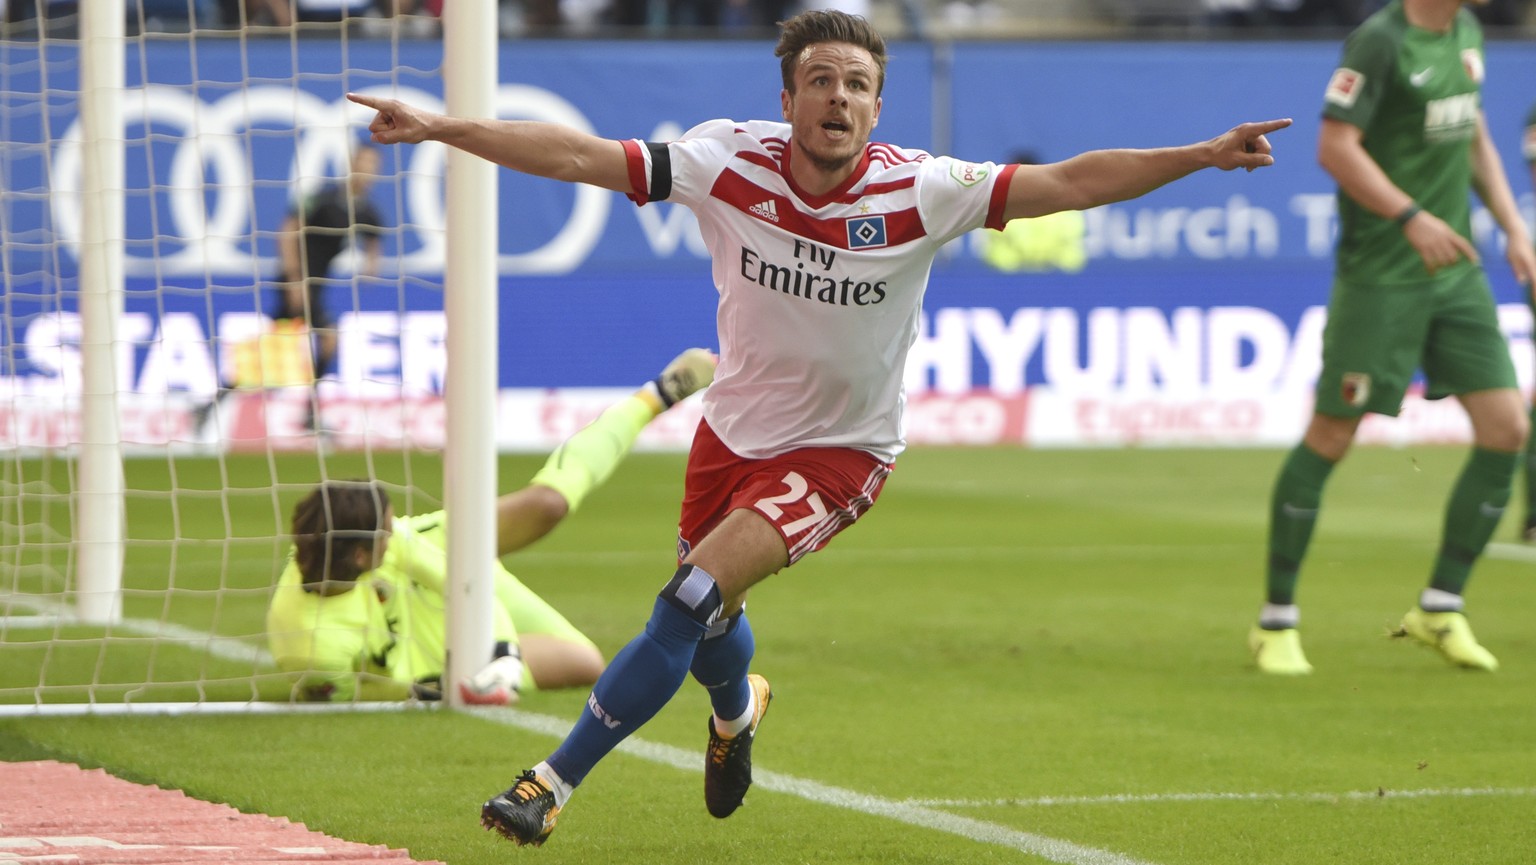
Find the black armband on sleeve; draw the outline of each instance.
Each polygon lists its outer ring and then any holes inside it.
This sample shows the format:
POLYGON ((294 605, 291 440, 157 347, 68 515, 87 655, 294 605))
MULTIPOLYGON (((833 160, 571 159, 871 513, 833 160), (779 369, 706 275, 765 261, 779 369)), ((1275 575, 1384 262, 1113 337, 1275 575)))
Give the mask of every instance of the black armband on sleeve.
POLYGON ((651 175, 649 179, 649 192, 647 199, 651 201, 668 200, 672 190, 672 171, 669 149, 667 143, 647 142, 645 145, 651 156, 651 175))

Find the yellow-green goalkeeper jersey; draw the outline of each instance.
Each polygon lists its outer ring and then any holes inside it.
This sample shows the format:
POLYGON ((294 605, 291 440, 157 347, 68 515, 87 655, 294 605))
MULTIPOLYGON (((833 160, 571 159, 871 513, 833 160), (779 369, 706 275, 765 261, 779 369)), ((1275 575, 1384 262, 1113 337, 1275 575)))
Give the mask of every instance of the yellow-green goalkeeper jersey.
MULTIPOLYGON (((1483 35, 1477 19, 1464 7, 1459 10, 1448 33, 1438 33, 1409 25, 1400 0, 1395 0, 1363 22, 1346 40, 1341 61, 1327 87, 1323 116, 1359 127, 1366 151, 1400 189, 1463 236, 1470 238, 1470 195, 1472 183, 1472 148, 1481 109, 1480 92, 1484 76, 1483 35)), ((1338 198, 1340 229, 1336 251, 1338 278, 1368 285, 1426 280, 1424 264, 1393 220, 1370 213, 1341 192, 1338 198)))
POLYGON ((308 700, 341 700, 385 696, 368 693, 389 683, 391 655, 396 648, 394 635, 384 611, 384 605, 369 575, 360 580, 350 591, 328 597, 305 589, 299 569, 292 556, 280 577, 267 614, 268 645, 278 669, 294 676, 297 697, 308 700), (360 695, 359 685, 368 684, 360 695))
MULTIPOLYGON (((399 699, 407 696, 413 683, 437 679, 443 672, 446 649, 445 597, 447 554, 441 540, 445 524, 443 512, 394 519, 389 547, 379 567, 363 576, 352 591, 328 597, 304 590, 297 564, 290 559, 274 593, 267 620, 269 646, 278 668, 297 677, 300 696, 308 700, 399 699)), ((500 603, 492 605, 493 631, 497 640, 516 641, 516 632, 506 611, 500 603)), ((491 567, 504 571, 497 562, 491 567)))

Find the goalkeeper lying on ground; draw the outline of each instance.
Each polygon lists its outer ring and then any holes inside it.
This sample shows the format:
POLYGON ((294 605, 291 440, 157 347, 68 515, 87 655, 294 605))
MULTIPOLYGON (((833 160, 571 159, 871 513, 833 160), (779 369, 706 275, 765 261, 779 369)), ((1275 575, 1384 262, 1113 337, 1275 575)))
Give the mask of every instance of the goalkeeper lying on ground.
MULTIPOLYGON (((310 701, 439 698, 447 643, 444 594, 447 568, 445 511, 397 518, 383 484, 377 481, 326 481, 297 505, 293 514, 293 553, 276 587, 267 616, 268 645, 279 669, 294 676, 294 699, 310 701)), ((595 644, 506 570, 498 559, 546 535, 615 469, 648 421, 712 381, 716 360, 706 349, 691 349, 672 361, 656 380, 604 411, 598 419, 565 441, 526 486, 497 500, 497 560, 491 562, 497 602, 494 608, 495 659, 483 670, 457 684, 466 703, 506 705, 515 702, 520 691, 586 686, 594 683, 606 664, 595 644)))

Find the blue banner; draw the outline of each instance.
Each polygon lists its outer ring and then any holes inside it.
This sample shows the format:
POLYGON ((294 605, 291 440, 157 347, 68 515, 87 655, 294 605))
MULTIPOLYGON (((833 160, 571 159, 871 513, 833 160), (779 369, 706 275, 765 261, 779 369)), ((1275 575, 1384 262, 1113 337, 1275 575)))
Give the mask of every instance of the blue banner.
MULTIPOLYGON (((1293 333, 1306 311, 1326 301, 1333 233, 1333 184, 1315 163, 1317 116, 1340 46, 1335 43, 1182 43, 982 43, 949 45, 894 43, 877 139, 978 160, 1004 160, 1022 148, 1054 161, 1091 148, 1172 146, 1215 136, 1241 121, 1293 116, 1297 125, 1273 136, 1278 165, 1256 173, 1201 172, 1143 198, 1088 213, 1087 267, 1078 274, 1002 275, 983 266, 968 241, 956 241, 934 268, 926 340, 940 339, 935 323, 949 311, 989 310, 1005 323, 1023 309, 1070 310, 1089 339, 1091 313, 1100 308, 1156 310, 1173 329, 1181 310, 1264 309, 1293 333)), ((270 306, 279 227, 296 200, 339 174, 372 112, 345 101, 346 91, 391 94, 430 108, 442 108, 441 46, 431 43, 280 41, 202 39, 132 43, 125 96, 128 338, 134 347, 125 388, 205 390, 208 379, 149 373, 169 331, 194 342, 270 306)), ((664 202, 637 208, 619 194, 500 172, 500 375, 503 387, 621 386, 638 382, 687 345, 713 346, 714 288, 692 213, 664 202)), ((0 43, 6 85, 0 91, 6 324, 0 330, 0 377, 58 382, 67 377, 69 340, 79 235, 78 57, 72 45, 0 43)), ((779 118, 779 65, 768 42, 534 42, 505 42, 500 57, 499 117, 561 121, 606 137, 666 140, 707 119, 779 118)), ((342 358, 359 381, 411 380, 438 391, 441 371, 413 371, 407 319, 440 316, 444 231, 441 144, 388 148, 373 199, 389 225, 379 277, 349 278, 356 262, 344 256, 331 302, 343 326, 369 329, 342 350, 393 340, 395 349, 342 358)), ((1517 154, 1522 121, 1536 94, 1536 49, 1522 43, 1489 44, 1484 107, 1513 184, 1530 211, 1529 173, 1517 154)), ((1498 249, 1497 228, 1481 208, 1474 227, 1500 301, 1521 299, 1498 249)), ((978 348, 970 385, 997 383, 978 348)), ((1023 365, 1027 382, 1049 381, 1038 355, 1023 365)))

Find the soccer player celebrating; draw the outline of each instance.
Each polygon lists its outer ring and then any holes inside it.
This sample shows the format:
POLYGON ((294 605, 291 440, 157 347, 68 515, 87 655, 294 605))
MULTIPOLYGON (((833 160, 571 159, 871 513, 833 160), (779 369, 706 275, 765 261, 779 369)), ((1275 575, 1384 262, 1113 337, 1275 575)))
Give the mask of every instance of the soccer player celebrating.
MULTIPOLYGON (((278 668, 294 678, 294 697, 308 701, 371 699, 438 698, 446 659, 446 513, 441 511, 396 519, 385 487, 377 481, 326 481, 296 505, 293 517, 294 552, 275 589, 267 615, 268 644, 278 668)), ((497 604, 493 605, 494 659, 487 667, 457 684, 466 703, 508 705, 528 690, 588 686, 596 680, 605 663, 597 647, 558 612, 509 573, 498 559, 548 534, 611 474, 653 417, 712 382, 717 359, 706 349, 690 349, 673 360, 658 378, 604 411, 598 418, 566 440, 525 487, 497 501, 497 559, 491 563, 497 604)))
POLYGON ((613 141, 551 123, 448 118, 388 98, 349 97, 377 111, 369 129, 380 144, 440 141, 517 171, 624 192, 637 202, 674 200, 694 210, 713 259, 721 363, 690 452, 679 530, 679 568, 661 590, 645 629, 613 658, 567 738, 555 751, 482 807, 482 823, 519 844, 543 844, 574 790, 599 760, 664 706, 690 674, 708 689, 712 705, 704 784, 707 809, 722 818, 738 808, 751 782, 751 746, 772 694, 765 679, 748 671, 755 643, 743 606, 750 587, 824 545, 873 505, 903 444, 904 360, 917 335, 921 301, 934 255, 948 241, 978 227, 1133 198, 1205 167, 1252 169, 1273 164, 1267 134, 1291 125, 1289 120, 1246 123, 1208 141, 1164 149, 1094 151, 1048 166, 972 163, 869 140, 881 114, 886 55, 884 38, 862 18, 837 11, 810 11, 785 21, 775 53, 781 59, 783 122, 713 120, 671 142, 613 141))
POLYGON ((1476 641, 1461 609, 1469 574, 1504 513, 1528 426, 1510 357, 1484 272, 1471 242, 1469 188, 1475 188, 1509 237, 1507 256, 1517 278, 1528 286, 1536 275, 1536 258, 1479 105, 1484 73, 1481 30, 1462 0, 1394 0, 1354 30, 1326 90, 1319 146, 1319 162, 1337 180, 1340 231, 1315 409, 1303 439, 1287 458, 1272 491, 1266 602, 1248 640, 1260 671, 1302 675, 1312 670, 1299 644, 1295 587, 1329 473, 1346 454, 1365 412, 1396 416, 1416 369, 1423 369, 1429 398, 1455 396, 1470 417, 1475 445, 1446 505, 1441 544, 1428 583, 1396 632, 1437 648, 1448 661, 1464 668, 1495 670, 1497 659, 1476 641))

